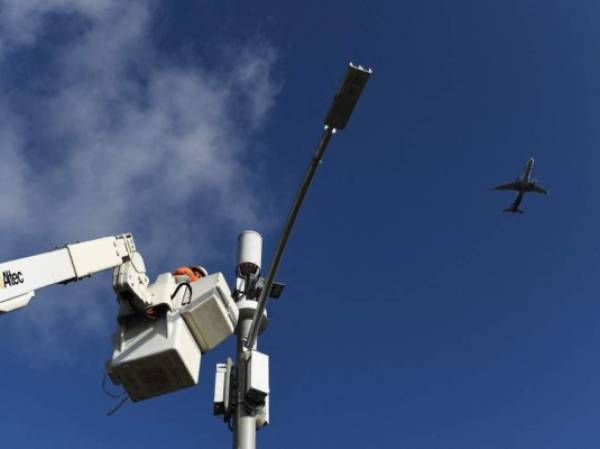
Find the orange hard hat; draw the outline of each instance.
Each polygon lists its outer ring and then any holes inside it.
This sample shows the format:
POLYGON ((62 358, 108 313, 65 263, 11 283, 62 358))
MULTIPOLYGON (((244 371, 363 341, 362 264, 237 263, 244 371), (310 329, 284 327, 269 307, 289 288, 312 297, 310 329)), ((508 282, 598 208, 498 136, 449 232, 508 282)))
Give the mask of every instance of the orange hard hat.
POLYGON ((192 267, 187 266, 183 266, 178 268, 172 273, 175 276, 181 275, 185 275, 189 277, 191 283, 203 277, 201 273, 196 270, 192 269, 192 267))

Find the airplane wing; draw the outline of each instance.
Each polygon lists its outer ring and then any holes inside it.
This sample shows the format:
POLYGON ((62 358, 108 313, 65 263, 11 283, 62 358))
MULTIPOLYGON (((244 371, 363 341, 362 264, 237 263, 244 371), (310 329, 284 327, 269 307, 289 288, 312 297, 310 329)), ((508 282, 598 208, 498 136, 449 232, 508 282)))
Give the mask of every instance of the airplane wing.
POLYGON ((532 191, 535 192, 543 194, 548 194, 548 192, 544 189, 536 185, 537 186, 534 186, 532 191))
POLYGON ((516 182, 512 182, 512 183, 505 184, 494 187, 494 190, 518 190, 518 185, 516 182))

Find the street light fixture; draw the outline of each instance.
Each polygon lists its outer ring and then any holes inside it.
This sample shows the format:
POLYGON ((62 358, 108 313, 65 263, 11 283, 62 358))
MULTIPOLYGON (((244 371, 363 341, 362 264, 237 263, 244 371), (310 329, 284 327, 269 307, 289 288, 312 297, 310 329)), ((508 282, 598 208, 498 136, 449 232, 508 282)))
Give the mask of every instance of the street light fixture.
POLYGON ((344 129, 363 90, 373 70, 363 68, 363 66, 350 63, 344 80, 334 98, 334 100, 324 122, 329 128, 340 129, 344 129))
POLYGON ((369 78, 372 73, 372 69, 367 69, 362 66, 350 63, 343 81, 334 98, 333 102, 325 119, 325 127, 320 141, 310 162, 303 180, 297 193, 276 248, 264 285, 261 292, 248 336, 245 342, 245 348, 250 349, 254 346, 259 329, 259 325, 266 306, 281 259, 302 203, 330 140, 337 129, 344 129, 369 78))

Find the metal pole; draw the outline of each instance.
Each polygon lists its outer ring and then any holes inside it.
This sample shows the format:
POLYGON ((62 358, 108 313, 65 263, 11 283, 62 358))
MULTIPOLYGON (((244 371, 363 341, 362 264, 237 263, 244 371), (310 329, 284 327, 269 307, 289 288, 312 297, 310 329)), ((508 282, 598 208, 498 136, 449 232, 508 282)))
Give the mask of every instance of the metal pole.
POLYGON ((248 337, 252 321, 252 315, 248 314, 244 319, 241 315, 237 330, 237 356, 235 368, 236 387, 234 408, 233 425, 234 432, 233 449, 256 449, 256 418, 253 410, 247 408, 244 399, 245 393, 246 371, 246 350, 245 343, 248 337))
POLYGON ((270 291, 288 240, 292 230, 298 213, 317 169, 320 164, 327 146, 333 134, 335 134, 335 128, 325 126, 321 139, 309 164, 303 180, 297 193, 286 221, 285 225, 281 234, 266 278, 264 287, 261 293, 246 343, 246 348, 252 348, 255 343, 258 334, 260 321, 266 306, 270 291))

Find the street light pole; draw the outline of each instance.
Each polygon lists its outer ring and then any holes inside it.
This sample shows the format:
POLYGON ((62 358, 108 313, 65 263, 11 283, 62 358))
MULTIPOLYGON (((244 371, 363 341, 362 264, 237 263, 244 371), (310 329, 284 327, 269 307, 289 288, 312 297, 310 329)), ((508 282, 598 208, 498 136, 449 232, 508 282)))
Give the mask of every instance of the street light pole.
POLYGON ((245 345, 252 321, 252 313, 246 313, 245 316, 241 316, 238 322, 237 335, 237 350, 235 376, 237 387, 235 390, 233 425, 234 436, 233 449, 256 449, 256 418, 254 412, 248 409, 245 403, 244 397, 245 391, 244 387, 246 379, 246 350, 245 345))
POLYGON ((267 326, 266 305, 269 297, 276 297, 274 281, 286 246, 298 214, 319 165, 331 139, 337 130, 344 129, 372 71, 350 63, 343 81, 326 116, 322 136, 312 157, 296 195, 279 239, 266 279, 259 278, 261 264, 262 248, 262 237, 254 231, 243 231, 238 240, 238 263, 236 271, 236 302, 239 312, 238 324, 236 329, 237 341, 237 354, 235 368, 231 362, 217 365, 217 374, 215 388, 215 413, 225 415, 225 419, 232 424, 233 436, 233 449, 256 449, 256 430, 268 422, 269 416, 268 356, 257 351, 257 337, 267 326))
MULTIPOLYGON (((232 391, 231 418, 233 422, 233 449, 256 449, 256 432, 261 423, 257 421, 258 406, 247 398, 248 384, 248 364, 252 351, 256 350, 257 344, 256 339, 250 347, 246 345, 257 303, 257 282, 260 274, 262 253, 262 236, 254 231, 243 231, 238 238, 238 243, 236 275, 236 303, 239 313, 238 322, 236 330, 237 341, 236 350, 236 362, 231 374, 232 391)), ((263 332, 267 325, 266 314, 263 314, 263 318, 260 322, 259 330, 263 332)))

